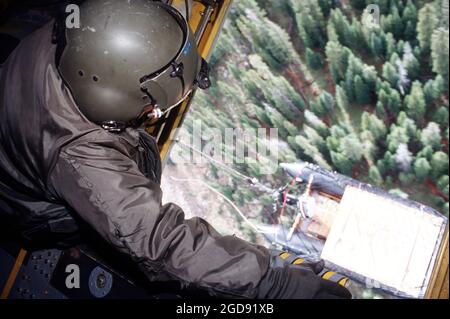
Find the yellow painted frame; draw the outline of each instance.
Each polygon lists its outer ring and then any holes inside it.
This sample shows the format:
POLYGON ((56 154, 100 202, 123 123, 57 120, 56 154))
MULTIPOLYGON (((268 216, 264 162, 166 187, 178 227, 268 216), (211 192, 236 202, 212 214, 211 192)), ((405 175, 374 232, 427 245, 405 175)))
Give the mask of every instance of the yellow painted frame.
POLYGON ((426 299, 449 299, 449 226, 447 226, 434 269, 433 273, 431 277, 428 290, 425 296, 426 299))

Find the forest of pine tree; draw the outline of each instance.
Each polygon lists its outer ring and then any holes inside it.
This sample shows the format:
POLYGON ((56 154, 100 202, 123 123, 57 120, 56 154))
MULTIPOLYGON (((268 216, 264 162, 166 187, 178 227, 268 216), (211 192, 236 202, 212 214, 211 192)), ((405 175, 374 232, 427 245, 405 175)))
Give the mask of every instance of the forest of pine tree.
MULTIPOLYGON (((187 128, 192 127, 192 120, 202 120, 203 125, 220 129, 272 127, 278 128, 280 141, 280 162, 308 161, 380 187, 390 192, 427 204, 448 216, 449 176, 448 142, 449 138, 449 55, 448 0, 425 1, 417 0, 236 0, 233 5, 211 60, 213 86, 208 92, 198 92, 186 123, 187 128), (369 29, 363 22, 366 5, 377 3, 381 10, 381 27, 369 29)), ((240 206, 256 199, 268 208, 273 201, 269 194, 259 194, 211 164, 211 172, 204 178, 240 206)), ((279 187, 285 178, 281 168, 276 175, 261 175, 259 166, 267 164, 262 157, 258 163, 235 164, 234 169, 260 180, 273 187, 279 187)))

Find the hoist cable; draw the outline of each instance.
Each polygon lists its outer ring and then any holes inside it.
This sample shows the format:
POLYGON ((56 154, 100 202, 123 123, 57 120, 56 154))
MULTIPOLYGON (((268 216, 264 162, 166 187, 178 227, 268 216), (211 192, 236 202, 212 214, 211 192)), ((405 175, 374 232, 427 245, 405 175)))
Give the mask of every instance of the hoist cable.
POLYGON ((261 233, 257 226, 252 223, 239 208, 236 204, 235 204, 225 195, 221 193, 213 187, 211 186, 207 183, 199 179, 181 179, 171 176, 170 178, 175 181, 180 182, 195 182, 203 184, 206 187, 210 190, 224 199, 234 208, 240 216, 255 232, 260 233, 261 233))

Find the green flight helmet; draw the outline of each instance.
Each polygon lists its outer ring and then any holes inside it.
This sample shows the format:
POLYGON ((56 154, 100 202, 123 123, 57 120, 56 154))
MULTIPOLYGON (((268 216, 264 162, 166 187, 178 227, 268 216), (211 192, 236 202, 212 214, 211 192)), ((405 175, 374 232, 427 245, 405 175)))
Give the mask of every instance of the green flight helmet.
POLYGON ((173 7, 158 1, 142 0, 87 0, 80 5, 80 28, 60 27, 60 36, 55 36, 60 48, 57 57, 58 69, 64 81, 71 91, 74 99, 82 113, 91 121, 112 132, 120 132, 129 126, 136 125, 149 105, 163 112, 179 104, 197 86, 204 89, 210 86, 207 63, 200 57, 193 34, 185 18, 173 7))

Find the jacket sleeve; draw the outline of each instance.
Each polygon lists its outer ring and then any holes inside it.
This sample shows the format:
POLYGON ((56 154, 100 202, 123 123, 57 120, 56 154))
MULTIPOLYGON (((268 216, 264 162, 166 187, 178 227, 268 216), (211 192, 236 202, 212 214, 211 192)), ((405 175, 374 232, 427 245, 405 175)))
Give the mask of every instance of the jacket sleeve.
POLYGON ((161 200, 162 194, 160 187, 142 174, 134 161, 123 151, 107 143, 88 142, 67 148, 62 151, 49 179, 52 187, 60 199, 68 205, 106 240, 121 252, 129 255, 139 264, 150 280, 155 280, 162 274, 178 281, 185 285, 191 285, 207 289, 213 294, 252 298, 257 296, 257 287, 266 273, 270 262, 270 255, 264 247, 255 246, 233 236, 222 236, 205 221, 199 218, 186 220, 182 209, 173 204, 162 206, 161 200))

